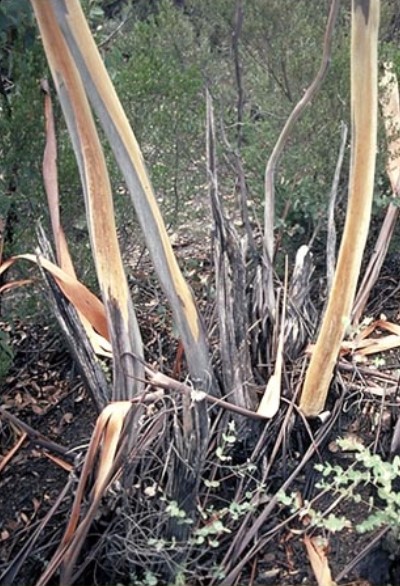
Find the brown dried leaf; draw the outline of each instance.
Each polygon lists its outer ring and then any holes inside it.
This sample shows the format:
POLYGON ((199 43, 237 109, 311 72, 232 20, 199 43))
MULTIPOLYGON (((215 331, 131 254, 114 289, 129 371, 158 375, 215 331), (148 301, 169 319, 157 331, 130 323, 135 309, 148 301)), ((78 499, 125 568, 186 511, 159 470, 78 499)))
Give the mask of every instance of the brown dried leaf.
POLYGON ((61 468, 66 471, 70 473, 73 471, 74 467, 70 464, 64 460, 58 457, 48 453, 44 452, 44 455, 53 462, 61 468))
POLYGON ((41 502, 36 498, 34 497, 32 500, 33 505, 34 509, 35 514, 39 510, 41 502))
POLYGON ((373 339, 368 340, 369 343, 363 347, 356 350, 354 354, 361 356, 366 356, 372 354, 380 353, 389 350, 400 347, 400 336, 396 335, 389 335, 381 338, 373 339))
POLYGON ((20 512, 19 515, 19 517, 26 526, 29 522, 29 519, 27 515, 23 512, 20 512))
POLYGON ((318 586, 336 586, 335 582, 332 579, 331 572, 329 567, 326 553, 328 544, 326 539, 318 536, 310 538, 306 535, 304 538, 304 542, 307 552, 318 586))
POLYGON ((67 298, 74 306, 104 338, 108 339, 108 330, 105 312, 102 302, 81 283, 76 279, 45 258, 30 254, 23 254, 11 258, 4 262, 0 267, 0 275, 19 259, 24 259, 39 265, 53 276, 62 291, 67 298))

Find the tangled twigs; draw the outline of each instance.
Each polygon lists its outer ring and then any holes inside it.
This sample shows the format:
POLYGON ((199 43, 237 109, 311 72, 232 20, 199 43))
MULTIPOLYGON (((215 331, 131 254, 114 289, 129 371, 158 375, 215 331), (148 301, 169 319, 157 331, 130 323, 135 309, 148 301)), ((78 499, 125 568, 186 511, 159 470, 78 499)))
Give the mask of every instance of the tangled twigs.
MULTIPOLYGON (((264 416, 257 413, 231 403, 227 401, 208 394, 203 391, 199 391, 184 383, 177 381, 162 373, 154 371, 146 364, 145 371, 152 386, 162 388, 160 389, 173 390, 188 395, 195 401, 205 400, 210 404, 214 406, 218 406, 228 411, 256 420, 267 420, 264 416)), ((153 394, 143 393, 131 401, 134 402, 147 402, 153 394)))

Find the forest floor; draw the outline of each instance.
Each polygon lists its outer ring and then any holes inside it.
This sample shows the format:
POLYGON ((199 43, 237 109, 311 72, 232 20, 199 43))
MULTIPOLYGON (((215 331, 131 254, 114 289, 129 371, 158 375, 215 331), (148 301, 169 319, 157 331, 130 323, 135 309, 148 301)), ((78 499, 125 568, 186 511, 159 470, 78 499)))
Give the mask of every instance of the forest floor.
MULTIPOLYGON (((3 319, 0 328, 10 334, 14 362, 1 386, 0 453, 0 574, 8 569, 25 542, 51 508, 70 477, 73 469, 73 457, 86 450, 97 414, 79 378, 66 346, 54 327, 46 326, 31 321, 10 323, 3 319)), ((338 437, 351 435, 387 458, 399 410, 399 399, 397 391, 390 396, 377 392, 378 386, 370 382, 367 375, 358 374, 349 357, 348 370, 338 373, 351 389, 342 414, 332 428, 325 444, 323 458, 326 463, 346 465, 347 455, 338 451, 335 443, 338 437)), ((378 531, 361 536, 348 529, 337 533, 322 532, 330 544, 326 553, 333 578, 341 585, 400 585, 400 558, 388 550, 378 531), (366 551, 375 538, 377 542, 359 563, 355 563, 356 555, 366 551), (347 565, 350 571, 343 575, 347 565)), ((307 521, 294 520, 276 533, 276 538, 259 554, 256 564, 244 568, 240 583, 291 586, 303 584, 317 584, 302 538, 307 521)), ((165 309, 149 275, 142 273, 142 303, 140 319, 146 326, 144 333, 150 363, 173 374, 177 343, 172 332, 165 327, 165 309), (165 357, 160 364, 160 355, 165 357)), ((64 499, 17 576, 0 584, 35 584, 62 532, 72 501, 71 491, 64 499)), ((400 323, 400 294, 397 290, 397 270, 387 262, 369 303, 368 315, 378 318, 384 309, 391 321, 400 323)), ((200 296, 208 279, 209 257, 189 238, 176 238, 175 249, 182 260, 186 259, 185 269, 200 296)), ((399 380, 400 365, 398 353, 391 351, 384 356, 380 371, 399 380)), ((356 523, 362 520, 366 510, 359 509, 350 501, 343 501, 338 512, 356 523)), ((304 491, 305 481, 303 477, 292 490, 304 491)), ((280 466, 284 467, 285 455, 282 450, 280 466)), ((375 368, 376 361, 362 366, 375 368)), ((307 481, 312 482, 312 470, 307 481)))

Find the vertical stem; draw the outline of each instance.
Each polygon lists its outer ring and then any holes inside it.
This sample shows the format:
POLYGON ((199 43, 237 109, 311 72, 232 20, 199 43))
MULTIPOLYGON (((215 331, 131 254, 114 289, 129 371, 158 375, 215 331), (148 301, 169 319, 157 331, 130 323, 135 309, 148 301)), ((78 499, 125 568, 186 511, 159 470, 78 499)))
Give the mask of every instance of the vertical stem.
POLYGON ((349 202, 343 236, 333 284, 321 329, 306 376, 300 406, 306 416, 316 416, 324 407, 333 371, 346 328, 350 321, 350 314, 354 298, 370 221, 373 195, 376 149, 378 92, 377 91, 377 56, 380 0, 353 0, 352 9, 351 76, 352 140, 351 165, 349 185, 349 202))

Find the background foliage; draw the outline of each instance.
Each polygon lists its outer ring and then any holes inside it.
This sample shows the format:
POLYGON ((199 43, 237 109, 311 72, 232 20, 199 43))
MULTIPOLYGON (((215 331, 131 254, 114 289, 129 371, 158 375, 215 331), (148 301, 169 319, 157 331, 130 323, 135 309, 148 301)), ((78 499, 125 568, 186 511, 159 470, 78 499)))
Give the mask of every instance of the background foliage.
MULTIPOLYGON (((287 116, 313 78, 318 68, 329 2, 277 0, 248 0, 244 5, 244 17, 235 55, 234 37, 237 3, 226 0, 135 1, 121 0, 85 0, 84 5, 107 65, 142 148, 166 221, 173 226, 193 215, 193 220, 202 221, 206 196, 204 128, 206 84, 214 97, 219 139, 219 173, 222 192, 233 207, 239 188, 235 163, 237 153, 242 158, 253 221, 262 218, 263 176, 266 162, 287 116), (239 67, 241 78, 239 83, 234 69, 239 67)), ((1 94, 0 132, 0 215, 9 217, 6 255, 31 249, 35 243, 33 218, 47 216, 41 176, 41 163, 44 144, 43 104, 38 82, 48 71, 27 0, 4 0, 0 8, 1 94)), ((349 119, 348 55, 349 31, 349 6, 343 2, 336 32, 331 68, 321 91, 296 128, 279 169, 277 192, 277 226, 284 226, 283 250, 293 256, 297 246, 308 240, 318 225, 323 246, 329 192, 339 147, 340 121, 349 119)), ((83 204, 75 162, 61 115, 58 110, 59 164, 63 219, 81 277, 93 285, 87 243, 83 204)), ((382 18, 382 58, 390 58, 400 67, 398 47, 399 23, 395 2, 386 2, 382 18)), ((118 172, 110 162, 121 233, 136 237, 134 216, 118 172)), ((377 204, 385 203, 388 190, 382 155, 377 174, 377 204)), ((338 205, 345 205, 347 164, 344 165, 338 205)))

